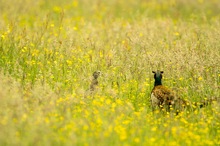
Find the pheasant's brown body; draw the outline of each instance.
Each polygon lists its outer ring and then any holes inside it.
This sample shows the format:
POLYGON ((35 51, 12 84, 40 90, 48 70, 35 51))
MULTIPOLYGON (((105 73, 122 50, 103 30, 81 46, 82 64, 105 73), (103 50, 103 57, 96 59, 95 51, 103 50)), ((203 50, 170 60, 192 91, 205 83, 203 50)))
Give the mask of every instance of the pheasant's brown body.
POLYGON ((98 80, 97 79, 93 79, 91 82, 90 86, 90 90, 92 91, 96 90, 95 89, 98 85, 98 80))
POLYGON ((175 95, 174 94, 171 90, 161 85, 157 85, 159 86, 155 86, 152 91, 151 95, 152 105, 153 106, 155 107, 156 106, 160 107, 165 106, 169 106, 173 104, 174 104, 175 95))

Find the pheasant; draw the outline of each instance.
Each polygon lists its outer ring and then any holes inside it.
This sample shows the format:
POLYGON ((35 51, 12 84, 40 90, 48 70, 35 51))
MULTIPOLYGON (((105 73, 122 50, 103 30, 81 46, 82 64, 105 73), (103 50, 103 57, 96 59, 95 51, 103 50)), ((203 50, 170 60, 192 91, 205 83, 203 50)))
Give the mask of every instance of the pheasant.
POLYGON ((159 71, 160 70, 156 71, 152 71, 153 74, 154 72, 154 77, 155 81, 154 84, 154 88, 152 89, 151 96, 151 102, 153 111, 156 107, 160 107, 158 108, 160 109, 166 108, 167 111, 170 111, 170 108, 173 104, 174 106, 174 101, 176 97, 175 96, 174 92, 168 88, 162 85, 162 77, 163 71, 159 71))
POLYGON ((159 71, 159 70, 157 71, 152 71, 154 74, 154 80, 155 78, 154 87, 151 93, 151 101, 153 112, 156 107, 159 107, 159 109, 163 109, 164 108, 169 112, 172 106, 173 110, 174 108, 177 114, 182 111, 186 108, 190 108, 195 107, 202 108, 214 102, 219 100, 216 98, 211 98, 205 101, 192 103, 192 102, 182 99, 175 94, 175 92, 174 92, 168 88, 162 85, 162 77, 163 71, 159 71))
POLYGON ((90 85, 90 91, 94 91, 98 85, 98 78, 101 72, 99 71, 95 71, 93 74, 93 78, 90 85))

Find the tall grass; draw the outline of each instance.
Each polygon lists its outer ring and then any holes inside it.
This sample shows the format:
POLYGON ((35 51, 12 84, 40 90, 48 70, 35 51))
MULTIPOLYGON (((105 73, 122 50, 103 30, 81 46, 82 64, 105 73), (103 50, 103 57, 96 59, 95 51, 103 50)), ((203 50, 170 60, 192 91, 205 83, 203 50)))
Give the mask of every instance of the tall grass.
POLYGON ((122 0, 102 1, 98 0, 90 1, 85 0, 77 1, 36 1, 28 0, 15 2, 16 1, 0 1, 1 14, 0 31, 0 101, 0 129, 0 145, 219 145, 220 124, 219 103, 215 103, 203 109, 195 109, 191 111, 186 111, 176 117, 171 114, 164 115, 151 113, 150 95, 153 85, 152 70, 164 70, 164 76, 163 84, 176 90, 180 97, 192 101, 199 101, 214 97, 219 99, 220 77, 220 67, 219 63, 220 53, 220 45, 219 41, 220 33, 219 2, 214 0, 206 1, 184 1, 180 0, 174 1, 142 1, 122 0), (99 70, 103 73, 99 79, 99 90, 93 94, 88 93, 92 72, 99 70))

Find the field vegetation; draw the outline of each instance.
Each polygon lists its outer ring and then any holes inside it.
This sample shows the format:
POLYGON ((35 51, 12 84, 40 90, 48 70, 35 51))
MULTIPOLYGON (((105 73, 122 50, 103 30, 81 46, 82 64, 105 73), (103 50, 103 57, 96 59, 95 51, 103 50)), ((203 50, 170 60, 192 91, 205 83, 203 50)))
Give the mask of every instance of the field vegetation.
POLYGON ((152 112, 150 100, 150 96, 154 82, 152 70, 164 70, 163 84, 172 89, 182 98, 191 102, 200 102, 211 98, 220 99, 220 2, 216 0, 169 0, 165 1, 159 0, 54 0, 6 0, 0 0, 0 130, 0 145, 16 145, 20 146, 33 145, 43 146, 48 145, 106 146, 113 145, 127 146, 134 145, 147 145, 151 146, 166 145, 172 146, 194 145, 198 146, 207 145, 220 146, 220 103, 217 101, 202 109, 195 107, 186 110, 176 116, 171 113, 152 112), (101 71, 98 88, 92 93, 89 89, 93 71, 101 71))

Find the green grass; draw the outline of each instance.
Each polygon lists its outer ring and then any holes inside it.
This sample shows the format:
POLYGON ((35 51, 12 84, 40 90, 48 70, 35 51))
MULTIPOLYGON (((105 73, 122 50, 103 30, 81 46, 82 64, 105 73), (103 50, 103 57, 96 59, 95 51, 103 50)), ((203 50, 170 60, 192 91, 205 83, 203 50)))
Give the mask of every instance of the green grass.
POLYGON ((102 0, 46 1, 40 0, 6 1, 0 0, 0 93, 0 145, 125 145, 220 145, 220 114, 219 102, 205 108, 186 111, 177 116, 170 114, 152 113, 150 103, 150 94, 153 87, 153 77, 152 70, 164 70, 163 84, 176 90, 179 96, 190 101, 199 101, 209 98, 220 98, 220 67, 219 63, 220 53, 220 3, 216 0, 205 1, 177 0, 160 1, 130 0, 112 1, 102 0), (99 89, 93 94, 88 93, 92 73, 99 69, 102 73, 99 79, 99 89))

